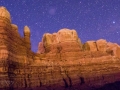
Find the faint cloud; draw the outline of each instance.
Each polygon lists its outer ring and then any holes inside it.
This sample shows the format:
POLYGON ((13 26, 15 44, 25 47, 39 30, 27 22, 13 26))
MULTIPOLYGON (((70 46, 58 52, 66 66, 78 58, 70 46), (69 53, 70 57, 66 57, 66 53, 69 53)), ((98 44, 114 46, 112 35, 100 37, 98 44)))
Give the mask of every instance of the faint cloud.
POLYGON ((56 13, 56 8, 53 8, 53 7, 49 9, 49 14, 51 15, 55 15, 56 13))

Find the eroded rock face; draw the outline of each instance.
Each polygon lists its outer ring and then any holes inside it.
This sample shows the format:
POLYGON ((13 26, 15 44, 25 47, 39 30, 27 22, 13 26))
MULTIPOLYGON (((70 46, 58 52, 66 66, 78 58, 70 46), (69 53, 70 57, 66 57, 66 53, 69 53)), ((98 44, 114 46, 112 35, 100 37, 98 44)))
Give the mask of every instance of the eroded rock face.
MULTIPOLYGON (((24 62, 24 65, 30 63, 30 61, 33 61, 32 56, 33 58, 33 55, 32 50, 31 52, 29 48, 28 50, 28 46, 29 46, 31 45, 27 45, 27 44, 24 38, 20 36, 18 32, 18 28, 17 25, 11 23, 10 15, 6 8, 4 7, 0 7, 0 80, 1 82, 2 80, 2 85, 0 81, 0 84, 0 89, 5 90, 7 88, 9 89, 11 87, 20 87, 22 85, 22 87, 24 87, 24 83, 20 82, 22 84, 19 84, 20 86, 16 85, 15 83, 10 86, 9 83, 11 80, 15 82, 19 81, 19 79, 22 79, 20 73, 23 73, 19 71, 21 70, 20 68, 18 71, 14 71, 16 68, 23 67, 24 69, 23 64, 24 62), (7 81, 9 84, 6 84, 7 81), (18 72, 19 74, 19 75, 17 74, 18 72), (20 65, 21 62, 21 66, 20 65), (15 78, 16 77, 18 78, 15 78)), ((26 40, 31 38, 29 37, 29 35, 27 38, 26 36, 26 40)))
POLYGON ((9 52, 8 51, 3 49, 4 50, 0 50, 0 58, 1 60, 5 60, 8 59, 9 52))
POLYGON ((38 46, 38 52, 36 53, 42 53, 40 54, 45 53, 45 49, 43 43, 44 42, 40 42, 38 46))
POLYGON ((12 28, 13 31, 14 29, 17 33, 18 29, 18 26, 14 24, 11 24, 12 28))
POLYGON ((52 34, 47 33, 45 34, 44 34, 42 39, 43 41, 44 46, 46 47, 50 45, 51 45, 53 40, 52 39, 52 34))
POLYGON ((119 47, 120 49, 119 45, 111 43, 109 43, 105 40, 104 39, 100 39, 96 41, 87 41, 83 46, 82 44, 80 39, 79 39, 77 34, 75 30, 63 29, 60 30, 56 33, 51 34, 47 33, 43 35, 43 38, 41 43, 40 41, 38 53, 58 53, 73 52, 88 51, 94 52, 98 51, 103 52, 107 53, 106 52, 117 57, 120 57, 119 52, 119 47))
POLYGON ((69 49, 70 52, 70 48, 71 50, 73 46, 75 51, 76 49, 80 50, 81 48, 81 43, 80 39, 79 39, 76 31, 75 30, 63 29, 62 29, 60 30, 56 33, 51 34, 47 33, 43 35, 43 40, 42 38, 43 41, 42 42, 46 53, 47 52, 53 52, 51 53, 55 52, 58 53, 56 52, 61 52, 57 49, 62 49, 60 50, 64 52, 69 51, 66 49, 69 49))
POLYGON ((113 43, 109 42, 107 44, 107 52, 110 53, 110 54, 120 58, 120 47, 117 43, 113 43))
POLYGON ((2 17, 7 18, 11 23, 11 19, 10 14, 5 7, 1 6, 0 9, 0 17, 2 17))
POLYGON ((73 41, 77 41, 78 40, 78 36, 76 31, 74 30, 64 29, 62 29, 58 31, 59 42, 73 41))
POLYGON ((103 39, 100 39, 96 41, 96 43, 98 51, 102 51, 105 52, 107 47, 107 41, 103 39))
POLYGON ((116 51, 115 56, 119 58, 120 58, 120 46, 116 48, 116 51))
POLYGON ((62 42, 71 41, 77 41, 79 39, 76 31, 74 30, 64 29, 59 30, 57 33, 55 33, 51 34, 47 33, 43 35, 43 41, 44 45, 48 44, 47 45, 53 44, 57 44, 62 42))
POLYGON ((83 50, 93 51, 97 51, 97 49, 96 42, 94 41, 87 41, 83 46, 83 50))

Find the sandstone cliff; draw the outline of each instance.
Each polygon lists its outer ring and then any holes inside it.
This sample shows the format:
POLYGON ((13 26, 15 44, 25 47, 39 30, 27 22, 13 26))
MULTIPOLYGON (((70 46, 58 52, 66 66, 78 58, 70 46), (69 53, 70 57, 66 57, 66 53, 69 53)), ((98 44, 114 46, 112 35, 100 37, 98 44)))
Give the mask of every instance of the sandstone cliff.
POLYGON ((58 90, 66 90, 70 89, 73 90, 75 89, 80 90, 90 90, 90 88, 95 88, 105 85, 103 84, 111 83, 116 81, 120 81, 120 46, 117 44, 112 43, 105 41, 107 40, 102 39, 95 41, 87 41, 87 42, 83 44, 78 36, 76 31, 75 30, 63 29, 60 30, 56 33, 51 34, 47 33, 44 34, 42 40, 39 44, 37 53, 33 53, 31 50, 30 33, 31 35, 30 30, 28 26, 24 26, 24 37, 21 37, 18 32, 18 28, 17 25, 11 23, 10 14, 5 7, 0 7, 0 62, 0 89, 3 90, 58 90))

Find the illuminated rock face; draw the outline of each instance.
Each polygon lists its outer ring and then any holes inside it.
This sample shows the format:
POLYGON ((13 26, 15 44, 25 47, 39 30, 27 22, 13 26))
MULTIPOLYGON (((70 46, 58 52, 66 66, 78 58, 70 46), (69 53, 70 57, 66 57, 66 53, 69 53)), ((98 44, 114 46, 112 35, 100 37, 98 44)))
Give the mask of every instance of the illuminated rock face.
POLYGON ((10 22, 11 20, 10 14, 5 7, 1 6, 0 9, 0 17, 8 19, 10 22))
POLYGON ((36 53, 42 53, 40 54, 45 53, 45 49, 43 43, 44 42, 40 42, 38 46, 38 52, 36 53))
POLYGON ((50 52, 54 53, 52 52, 56 53, 71 51, 72 50, 73 51, 77 51, 75 50, 80 51, 81 49, 81 45, 82 47, 81 43, 80 39, 79 39, 76 31, 74 30, 64 29, 59 30, 57 33, 55 33, 51 34, 47 33, 43 35, 43 40, 42 38, 43 41, 42 42, 45 49, 45 53, 46 51, 47 53, 50 52), (73 48, 74 46, 74 50, 73 48))
POLYGON ((66 29, 62 29, 60 30, 56 33, 51 34, 47 33, 43 35, 43 42, 45 46, 53 44, 56 44, 64 42, 73 41, 77 41, 79 39, 76 31, 75 30, 71 30, 64 28, 66 29))
POLYGON ((98 50, 98 51, 102 51, 105 52, 107 47, 107 41, 103 39, 99 39, 101 40, 97 40, 96 42, 98 50))
POLYGON ((107 49, 108 53, 111 53, 112 55, 117 57, 120 58, 120 46, 118 44, 109 42, 107 44, 107 49))
POLYGON ((9 82, 12 81, 19 81, 16 79, 21 79, 17 76, 20 76, 16 74, 16 70, 15 72, 13 71, 17 69, 15 68, 23 67, 23 65, 30 63, 32 60, 32 53, 29 48, 31 47, 30 42, 30 38, 29 34, 25 34, 24 38, 21 37, 18 32, 18 28, 17 25, 13 24, 11 24, 10 14, 9 13, 5 7, 0 7, 0 82, 1 80, 0 85, 0 89, 3 88, 4 88, 4 89, 8 87, 14 87, 17 85, 9 85, 9 82), (18 78, 14 78, 17 77, 18 77, 18 78))
POLYGON ((83 46, 83 50, 93 51, 97 51, 97 46, 95 41, 87 41, 83 46))
POLYGON ((24 26, 24 37, 21 37, 18 32, 18 28, 16 24, 11 24, 10 19, 10 15, 8 11, 3 7, 0 7, 0 89, 3 90, 26 90, 31 89, 36 90, 35 88, 39 88, 37 90, 58 90, 59 87, 60 89, 61 90, 68 90, 68 88, 74 88, 74 86, 78 85, 78 89, 85 90, 84 84, 88 86, 86 87, 94 87, 101 86, 107 83, 115 82, 116 80, 120 80, 120 46, 116 44, 106 42, 106 41, 101 39, 96 41, 88 41, 84 44, 82 44, 80 38, 79 39, 77 33, 75 30, 63 29, 60 30, 56 33, 51 34, 47 33, 43 35, 42 41, 39 44, 37 53, 33 53, 31 50, 30 34, 30 30, 28 26, 24 26))

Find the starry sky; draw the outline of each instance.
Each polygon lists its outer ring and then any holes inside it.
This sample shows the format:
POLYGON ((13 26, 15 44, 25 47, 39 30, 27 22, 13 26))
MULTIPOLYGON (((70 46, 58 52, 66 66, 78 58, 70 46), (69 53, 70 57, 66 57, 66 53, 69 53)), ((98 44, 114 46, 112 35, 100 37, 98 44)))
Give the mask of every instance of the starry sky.
POLYGON ((120 44, 120 0, 0 0, 0 6, 4 6, 7 8, 11 15, 12 23, 17 25, 18 26, 20 35, 23 36, 23 29, 25 25, 26 25, 30 28, 31 32, 32 51, 36 52, 38 48, 38 44, 41 40, 44 33, 48 32, 49 33, 53 33, 63 28, 75 29, 77 32, 80 38, 83 43, 89 40, 96 40, 101 39, 101 38, 111 42, 115 42, 119 44, 120 44))

